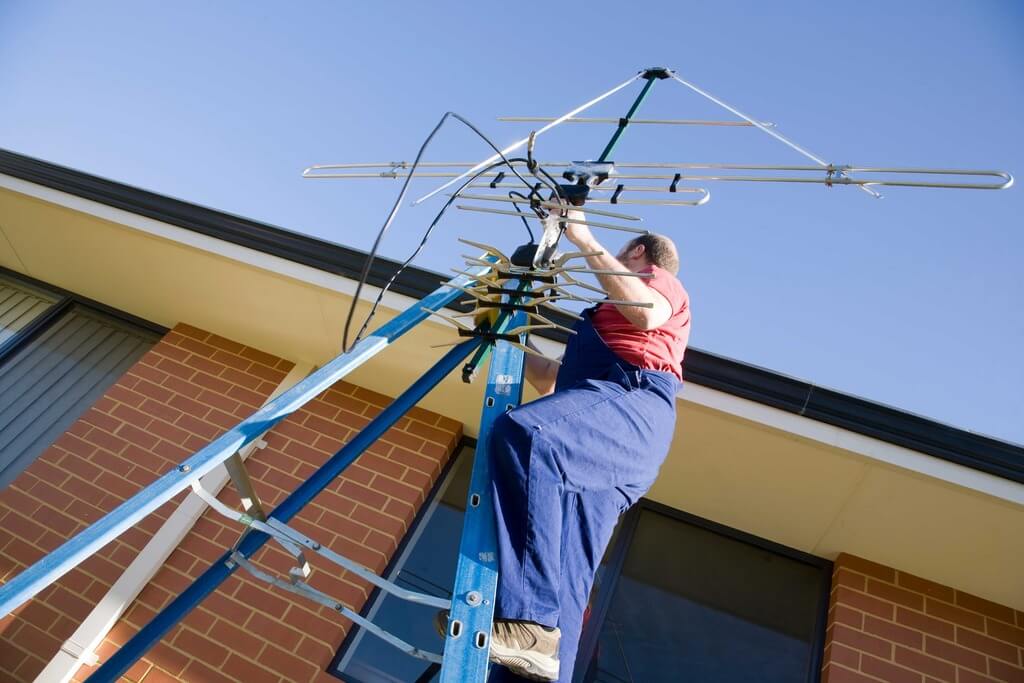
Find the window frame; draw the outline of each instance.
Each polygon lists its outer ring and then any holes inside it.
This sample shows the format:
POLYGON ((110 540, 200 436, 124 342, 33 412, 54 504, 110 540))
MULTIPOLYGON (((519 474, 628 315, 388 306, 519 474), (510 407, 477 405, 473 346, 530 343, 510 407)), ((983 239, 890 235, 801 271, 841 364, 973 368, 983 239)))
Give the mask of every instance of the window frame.
POLYGON ((0 266, 0 275, 45 291, 58 298, 56 302, 46 311, 16 333, 0 346, 0 365, 4 364, 35 339, 76 305, 102 313, 161 336, 167 335, 169 329, 147 320, 70 291, 36 279, 19 272, 0 266))
MULTIPOLYGON (((389 581, 394 581, 404 562, 406 553, 419 537, 422 529, 424 520, 437 502, 444 484, 453 473, 460 455, 467 448, 473 449, 472 458, 476 455, 477 439, 463 435, 437 478, 428 495, 417 512, 408 530, 401 540, 384 570, 381 576, 389 581)), ((328 666, 326 673, 346 683, 364 683, 338 670, 360 633, 360 627, 354 623, 338 647, 334 656, 328 666)), ((382 589, 374 587, 358 613, 361 617, 368 618, 375 605, 381 598, 382 589)), ((436 666, 424 661, 424 672, 436 666)))
POLYGON ((622 517, 620 531, 613 547, 609 549, 609 559, 602 582, 593 598, 591 616, 582 632, 573 675, 573 683, 581 683, 597 646, 602 626, 608 614, 630 545, 635 535, 642 512, 651 511, 714 533, 808 565, 818 570, 820 583, 817 615, 805 683, 820 683, 833 565, 831 561, 692 514, 646 498, 641 499, 622 517))

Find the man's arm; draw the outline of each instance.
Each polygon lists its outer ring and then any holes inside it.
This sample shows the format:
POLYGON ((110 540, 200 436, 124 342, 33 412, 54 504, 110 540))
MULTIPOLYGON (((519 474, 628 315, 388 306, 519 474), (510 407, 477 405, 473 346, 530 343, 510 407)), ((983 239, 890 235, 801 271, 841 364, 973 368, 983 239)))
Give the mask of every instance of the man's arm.
MULTIPOLYGON (((636 326, 644 330, 656 329, 668 321, 672 313, 671 306, 666 298, 658 292, 645 284, 643 278, 636 277, 607 275, 596 275, 602 286, 612 299, 652 304, 652 308, 622 305, 616 306, 620 313, 636 326)), ((586 260, 590 268, 598 270, 626 271, 625 266, 597 241, 587 226, 568 222, 565 235, 580 251, 601 253, 595 256, 588 256, 586 260)), ((570 210, 567 218, 578 221, 586 221, 583 211, 570 210)))
MULTIPOLYGON (((558 369, 558 364, 551 360, 531 354, 525 354, 525 368, 526 378, 535 389, 543 396, 550 394, 554 392, 558 369)), ((532 349, 540 351, 528 337, 526 344, 532 349)))

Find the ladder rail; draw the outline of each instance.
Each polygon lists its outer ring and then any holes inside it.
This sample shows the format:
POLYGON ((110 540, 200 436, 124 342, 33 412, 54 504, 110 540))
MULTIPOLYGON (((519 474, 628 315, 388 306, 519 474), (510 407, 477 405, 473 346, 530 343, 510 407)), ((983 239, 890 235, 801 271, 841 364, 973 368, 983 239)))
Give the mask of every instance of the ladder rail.
MULTIPOLYGON (((0 587, 0 617, 5 616, 27 601, 183 490, 279 422, 387 347, 391 343, 427 318, 429 313, 424 310, 438 310, 461 296, 460 290, 449 288, 447 284, 468 285, 476 280, 470 276, 458 276, 377 329, 373 334, 343 353, 241 422, 114 509, 27 568, 0 587)), ((472 271, 474 276, 483 274, 487 268, 472 271)))
MULTIPOLYGON (((286 523, 296 515, 317 495, 330 484, 360 455, 481 344, 481 339, 473 338, 450 350, 431 368, 388 406, 283 501, 268 515, 268 519, 286 523)), ((115 681, 238 568, 234 553, 249 558, 272 537, 262 532, 253 530, 246 534, 235 550, 230 549, 144 626, 87 679, 87 683, 105 683, 115 681)))

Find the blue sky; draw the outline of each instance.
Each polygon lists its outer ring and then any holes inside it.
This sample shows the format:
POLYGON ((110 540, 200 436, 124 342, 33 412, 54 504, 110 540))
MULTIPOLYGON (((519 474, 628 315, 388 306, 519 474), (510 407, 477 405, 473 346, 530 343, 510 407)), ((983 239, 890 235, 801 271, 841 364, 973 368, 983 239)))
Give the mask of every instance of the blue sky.
MULTIPOLYGON (((665 65, 836 163, 1004 169, 1024 174, 1024 78, 1024 5, 1018 2, 552 3, 37 3, 0 0, 0 147, 355 247, 367 249, 399 186, 391 181, 302 181, 300 171, 313 162, 409 160, 442 113, 451 108, 505 144, 529 132, 528 124, 498 123, 496 115, 558 115, 648 66, 665 65)), ((890 189, 880 202, 848 187, 734 184, 712 185, 713 201, 700 208, 644 208, 646 224, 675 238, 683 255, 681 276, 693 299, 693 346, 1019 443, 1024 442, 1024 267, 1024 187, 987 192, 890 189)), ((621 161, 802 163, 802 158, 753 129, 635 128, 627 132, 614 157, 621 161)), ((522 231, 503 219, 451 212, 416 264, 441 272, 457 264, 459 234, 513 248, 522 231)), ((540 159, 596 158, 611 129, 580 125, 556 130, 538 144, 540 159)), ((639 114, 646 117, 722 118, 725 114, 673 82, 660 82, 639 114)), ((437 209, 437 201, 402 211, 383 247, 386 256, 405 257, 437 209)), ((435 160, 479 160, 489 154, 479 141, 456 124, 445 128, 427 156, 435 160)), ((616 117, 625 112, 636 90, 632 88, 587 113, 616 117)))

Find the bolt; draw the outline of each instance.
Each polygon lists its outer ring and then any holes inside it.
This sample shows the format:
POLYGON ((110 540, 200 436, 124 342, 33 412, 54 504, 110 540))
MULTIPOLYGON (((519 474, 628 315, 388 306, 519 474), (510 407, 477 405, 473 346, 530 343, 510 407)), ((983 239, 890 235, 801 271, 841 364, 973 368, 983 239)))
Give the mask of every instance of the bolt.
POLYGON ((467 594, 466 599, 467 603, 471 606, 476 606, 482 603, 482 596, 479 592, 475 591, 471 591, 467 594))

